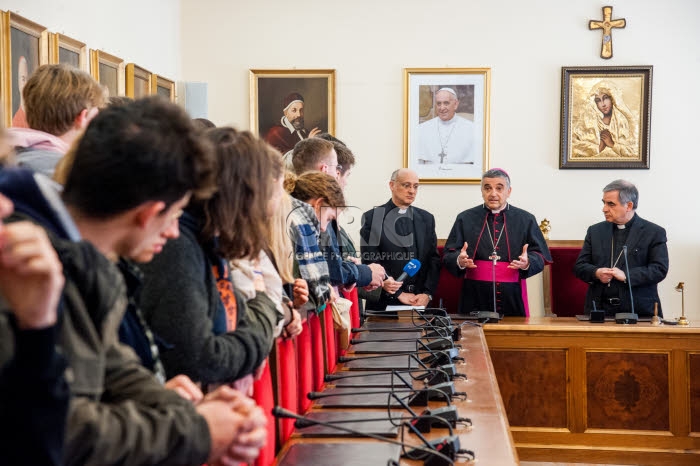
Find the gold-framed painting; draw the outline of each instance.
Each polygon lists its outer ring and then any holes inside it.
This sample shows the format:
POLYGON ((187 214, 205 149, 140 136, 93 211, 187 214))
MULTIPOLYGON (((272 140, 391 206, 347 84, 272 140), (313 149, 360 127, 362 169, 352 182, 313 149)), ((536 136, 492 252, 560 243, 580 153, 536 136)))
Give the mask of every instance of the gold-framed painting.
POLYGON ((136 99, 148 96, 153 93, 153 74, 149 71, 132 63, 126 64, 126 96, 136 99))
POLYGON ((0 50, 0 68, 2 75, 2 98, 5 122, 5 126, 27 127, 22 96, 22 90, 27 80, 36 68, 48 62, 48 32, 45 27, 13 13, 0 11, 0 50))
POLYGON ((110 96, 121 96, 125 95, 125 64, 124 60, 101 50, 93 50, 90 50, 90 72, 94 79, 107 88, 110 96))
POLYGON ((159 75, 154 74, 152 77, 152 94, 156 95, 160 95, 166 98, 172 102, 176 102, 175 82, 164 77, 159 75))
POLYGON ((50 64, 67 64, 84 71, 89 72, 88 48, 85 43, 79 41, 58 33, 48 33, 48 59, 50 64))
POLYGON ((325 132, 335 135, 335 69, 272 70, 250 69, 250 128, 253 133, 259 135, 283 154, 290 152, 298 141, 325 132))
POLYGON ((489 168, 490 86, 490 68, 406 68, 404 72, 404 166, 417 172, 421 183, 430 184, 479 184, 484 171, 489 168))
POLYGON ((650 169, 650 127, 653 66, 612 66, 608 67, 562 67, 560 169, 581 168, 617 168, 628 169, 633 168, 650 169))

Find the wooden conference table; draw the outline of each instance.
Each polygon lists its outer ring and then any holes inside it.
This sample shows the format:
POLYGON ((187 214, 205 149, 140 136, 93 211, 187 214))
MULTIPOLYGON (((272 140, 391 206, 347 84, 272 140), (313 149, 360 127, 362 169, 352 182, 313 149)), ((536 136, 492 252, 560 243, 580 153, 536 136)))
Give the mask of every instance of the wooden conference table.
POLYGON ((633 325, 620 325, 610 322, 599 324, 578 321, 574 318, 508 318, 496 324, 486 324, 483 329, 517 451, 522 460, 600 463, 668 465, 700 465, 700 325, 685 327, 665 325, 655 327, 643 322, 633 325))
MULTIPOLYGON (((455 391, 467 392, 467 401, 461 401, 455 398, 452 403, 458 408, 459 416, 470 418, 473 424, 471 428, 457 427, 454 432, 460 439, 461 448, 474 451, 477 462, 461 462, 457 464, 473 464, 506 466, 519 464, 493 370, 482 328, 465 325, 462 332, 460 356, 466 361, 457 365, 458 372, 467 374, 467 380, 455 380, 455 391)), ((297 431, 278 454, 278 464, 283 465, 300 464, 306 465, 357 464, 363 466, 370 466, 377 464, 386 465, 386 460, 371 459, 356 457, 341 461, 335 455, 339 444, 361 443, 369 445, 373 442, 381 443, 370 439, 348 438, 339 439, 303 437, 297 431), (302 447, 312 447, 304 453, 300 453, 302 447), (324 450, 321 445, 336 444, 324 450)), ((318 399, 311 408, 311 413, 335 411, 338 409, 323 407, 318 399)), ((447 435, 446 429, 434 429, 425 435, 429 440, 447 435)), ((355 408, 367 413, 368 417, 385 414, 387 410, 375 409, 355 408)), ((361 350, 362 345, 351 345, 348 356, 365 356, 353 350, 361 350)), ((421 465, 422 461, 401 459, 400 465, 421 465)), ((414 445, 418 445, 415 435, 406 433, 404 439, 414 445)), ((446 404, 441 401, 431 401, 428 408, 437 408, 446 404)), ((352 363, 344 363, 336 373, 348 370, 352 363)), ((418 413, 425 408, 414 408, 418 413)), ((325 388, 332 389, 330 385, 325 388)))

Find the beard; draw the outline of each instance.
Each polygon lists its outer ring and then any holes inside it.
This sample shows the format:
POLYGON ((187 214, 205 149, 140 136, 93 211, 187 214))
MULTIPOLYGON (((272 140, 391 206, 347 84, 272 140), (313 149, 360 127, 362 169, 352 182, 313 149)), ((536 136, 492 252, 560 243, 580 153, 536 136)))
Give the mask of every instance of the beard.
POLYGON ((304 118, 302 117, 297 117, 296 119, 292 120, 290 120, 290 122, 296 130, 300 130, 304 129, 304 118))

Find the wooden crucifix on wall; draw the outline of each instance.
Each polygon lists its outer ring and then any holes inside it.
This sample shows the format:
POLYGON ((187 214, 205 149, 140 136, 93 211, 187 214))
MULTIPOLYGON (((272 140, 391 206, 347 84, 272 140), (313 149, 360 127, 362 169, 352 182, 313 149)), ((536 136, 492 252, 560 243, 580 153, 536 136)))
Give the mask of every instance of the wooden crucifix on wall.
POLYGON ((603 33, 601 52, 601 58, 607 59, 611 58, 613 54, 612 47, 612 28, 624 28, 626 25, 626 19, 619 19, 611 20, 613 6, 605 6, 602 8, 603 12, 603 21, 589 20, 589 30, 602 29, 603 33))

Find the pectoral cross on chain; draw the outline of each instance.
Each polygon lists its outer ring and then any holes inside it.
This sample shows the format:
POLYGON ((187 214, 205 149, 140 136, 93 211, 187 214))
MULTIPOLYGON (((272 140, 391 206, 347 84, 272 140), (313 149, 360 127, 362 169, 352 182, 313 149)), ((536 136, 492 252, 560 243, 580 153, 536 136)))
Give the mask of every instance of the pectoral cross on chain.
POLYGON ((444 163, 444 159, 447 155, 443 149, 438 155, 440 158, 440 164, 442 164, 444 163))
POLYGON ((493 251, 492 256, 491 254, 488 258, 493 261, 493 265, 496 266, 497 264, 497 262, 501 257, 497 255, 496 251, 493 251))
POLYGON ((626 19, 617 19, 613 20, 611 19, 613 6, 603 6, 603 13, 604 17, 602 21, 593 20, 589 21, 589 30, 602 29, 603 31, 603 35, 601 53, 601 58, 607 59, 611 58, 613 54, 612 47, 612 28, 624 28, 626 25, 626 19))

